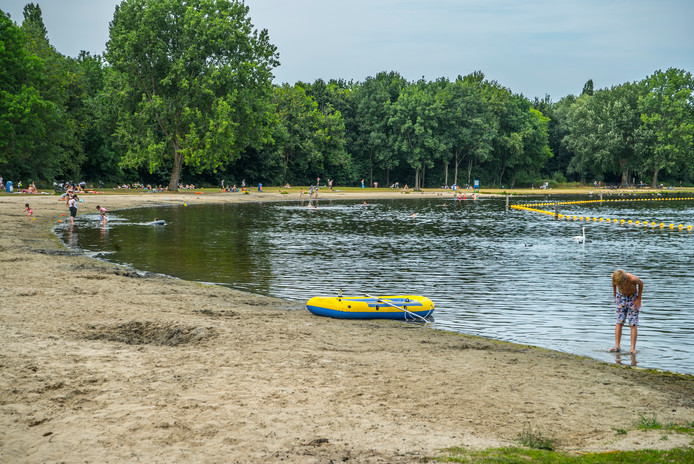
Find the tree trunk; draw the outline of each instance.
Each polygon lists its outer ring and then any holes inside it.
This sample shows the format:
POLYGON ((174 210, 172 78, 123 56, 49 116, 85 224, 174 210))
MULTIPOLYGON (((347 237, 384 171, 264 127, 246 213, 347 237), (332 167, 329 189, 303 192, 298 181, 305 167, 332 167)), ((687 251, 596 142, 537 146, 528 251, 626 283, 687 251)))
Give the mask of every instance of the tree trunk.
POLYGON ((420 169, 416 167, 415 189, 415 190, 419 190, 420 186, 419 185, 419 173, 420 169))
POLYGON ((468 162, 468 167, 467 171, 468 171, 467 185, 470 185, 471 181, 471 172, 473 165, 473 161, 471 157, 468 162))
POLYGON ((510 185, 510 188, 515 188, 515 183, 517 175, 517 171, 518 171, 517 167, 514 169, 510 185))
POLYGON ((173 144, 173 148, 174 152, 173 156, 174 160, 171 177, 169 185, 167 189, 169 191, 177 191, 181 173, 183 161, 183 156, 179 149, 179 146, 176 138, 174 136, 173 144))
POLYGON ((373 186, 373 151, 370 151, 369 154, 369 171, 370 169, 369 176, 369 186, 373 186))
POLYGON ((505 164, 504 164, 500 173, 499 181, 499 185, 500 187, 503 186, 503 182, 502 184, 504 174, 505 172, 505 164))
POLYGON ((627 166, 627 160, 625 159, 620 159, 619 162, 620 168, 622 172, 622 176, 621 185, 623 187, 628 187, 628 183, 629 169, 627 166))
POLYGON ((425 188, 425 178, 426 166, 425 164, 422 168, 422 175, 421 188, 425 188))
POLYGON ((460 162, 459 159, 458 155, 456 155, 455 162, 454 178, 454 182, 457 186, 458 182, 457 180, 458 174, 458 170, 460 162))
POLYGON ((448 186, 448 163, 445 163, 444 167, 445 177, 444 185, 447 186, 448 186))
POLYGON ((659 170, 657 169, 655 169, 653 175, 651 188, 657 188, 657 183, 659 170))

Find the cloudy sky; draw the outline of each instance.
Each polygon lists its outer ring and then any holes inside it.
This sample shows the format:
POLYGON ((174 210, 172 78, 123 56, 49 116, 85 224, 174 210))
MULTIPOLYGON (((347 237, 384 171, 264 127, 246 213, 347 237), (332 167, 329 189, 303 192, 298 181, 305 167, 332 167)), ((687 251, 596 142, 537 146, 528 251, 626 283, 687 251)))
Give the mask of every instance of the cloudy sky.
MULTIPOLYGON (((258 28, 267 29, 280 54, 281 66, 275 70, 276 83, 338 78, 360 81, 381 71, 397 71, 408 80, 450 78, 480 70, 489 78, 531 99, 549 94, 555 102, 569 94, 579 94, 588 79, 593 79, 596 89, 644 78, 656 70, 674 67, 694 72, 694 1, 690 0, 272 0, 246 0, 253 24, 258 28)), ((102 54, 108 37, 108 26, 118 0, 33 0, 41 7, 51 43, 63 54, 75 57, 82 49, 102 54)), ((0 0, 0 9, 10 14, 14 22, 21 23, 24 0, 0 0)))

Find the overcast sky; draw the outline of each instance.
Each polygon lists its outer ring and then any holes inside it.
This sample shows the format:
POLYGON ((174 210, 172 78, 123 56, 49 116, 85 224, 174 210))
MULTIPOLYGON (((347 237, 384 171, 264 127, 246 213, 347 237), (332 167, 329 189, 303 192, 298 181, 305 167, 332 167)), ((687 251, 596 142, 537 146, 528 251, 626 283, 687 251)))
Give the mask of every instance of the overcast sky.
MULTIPOLYGON (((408 80, 450 78, 480 70, 489 78, 531 99, 549 94, 555 102, 569 94, 579 94, 588 79, 593 79, 596 89, 642 79, 659 69, 674 67, 694 72, 694 1, 690 0, 336 0, 247 0, 253 25, 267 30, 280 55, 281 66, 275 69, 276 83, 338 78, 360 81, 381 71, 396 71, 408 80)), ((33 0, 41 7, 50 42, 63 54, 76 57, 80 50, 103 53, 117 0, 33 0)), ((0 0, 0 8, 21 25, 24 0, 0 0)))

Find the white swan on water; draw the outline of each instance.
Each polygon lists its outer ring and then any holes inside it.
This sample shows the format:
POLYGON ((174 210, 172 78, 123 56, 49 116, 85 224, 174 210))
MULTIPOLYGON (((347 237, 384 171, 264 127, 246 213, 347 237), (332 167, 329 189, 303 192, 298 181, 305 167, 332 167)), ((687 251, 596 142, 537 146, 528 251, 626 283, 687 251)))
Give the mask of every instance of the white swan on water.
POLYGON ((581 243, 585 243, 586 239, 585 234, 585 227, 582 227, 582 235, 572 237, 572 239, 574 242, 581 243))

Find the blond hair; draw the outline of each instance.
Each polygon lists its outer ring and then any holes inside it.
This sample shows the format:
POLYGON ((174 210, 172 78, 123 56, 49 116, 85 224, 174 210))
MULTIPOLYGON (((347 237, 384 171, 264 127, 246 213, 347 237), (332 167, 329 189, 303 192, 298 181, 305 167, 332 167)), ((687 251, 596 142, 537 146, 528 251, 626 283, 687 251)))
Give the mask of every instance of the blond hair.
POLYGON ((623 283, 627 280, 627 275, 625 271, 621 269, 617 269, 612 275, 612 279, 613 285, 619 285, 623 283))

